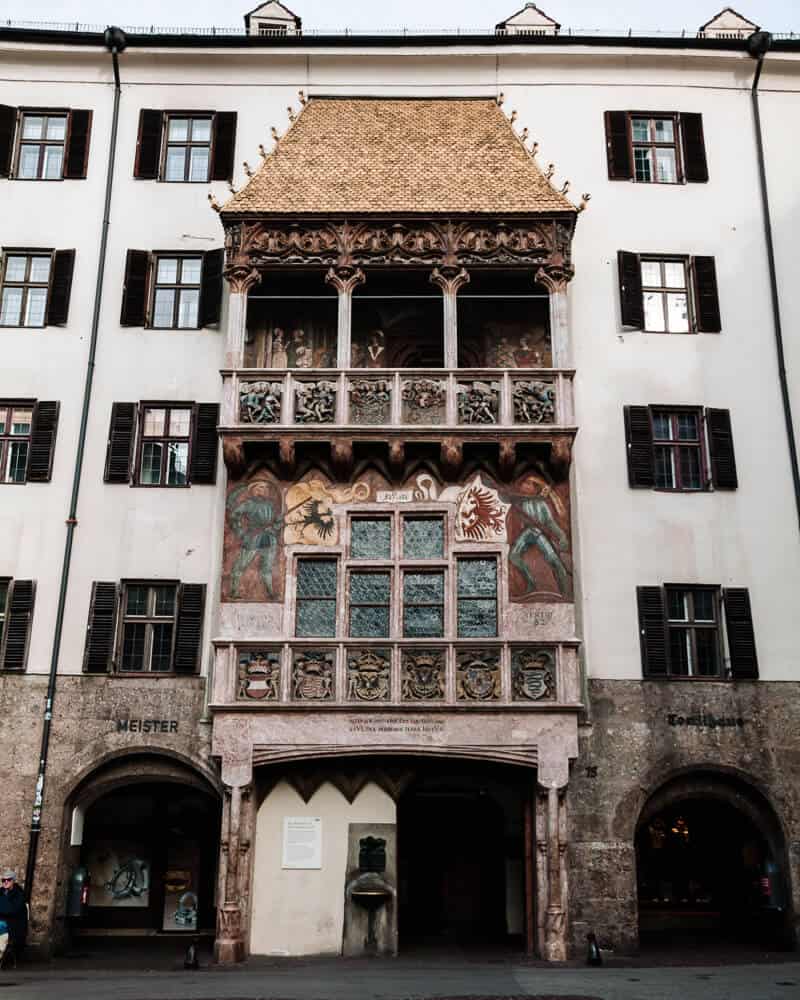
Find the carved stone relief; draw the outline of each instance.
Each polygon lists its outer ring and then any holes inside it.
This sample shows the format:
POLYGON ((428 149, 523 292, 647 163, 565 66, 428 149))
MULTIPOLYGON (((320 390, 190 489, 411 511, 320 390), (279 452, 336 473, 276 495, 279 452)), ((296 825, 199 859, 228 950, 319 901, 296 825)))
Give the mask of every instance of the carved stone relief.
POLYGON ((351 701, 388 701, 390 694, 390 652, 385 649, 365 649, 363 650, 349 650, 347 657, 347 698, 351 701))
POLYGON ((295 422, 303 424, 317 424, 334 423, 336 414, 336 383, 329 380, 320 380, 313 382, 302 382, 297 388, 295 394, 295 422))
POLYGON ((443 423, 446 418, 446 394, 444 381, 438 379, 422 378, 404 380, 402 384, 402 421, 406 424, 436 424, 443 423))
POLYGON ((257 381, 253 382, 241 382, 239 386, 239 396, 240 420, 245 423, 262 424, 275 424, 280 422, 281 414, 281 403, 283 388, 282 383, 278 382, 257 381))
POLYGON ((445 691, 445 650, 418 649, 420 650, 404 650, 402 654, 401 687, 401 700, 416 701, 434 701, 443 699, 445 691))
POLYGON ((516 423, 532 424, 555 423, 555 407, 556 395, 553 383, 539 380, 514 380, 513 385, 513 399, 514 419, 516 423))
POLYGON ((277 701, 280 697, 280 678, 281 674, 280 650, 238 650, 238 677, 237 698, 244 700, 262 700, 277 701))
POLYGON ((392 383, 384 379, 352 379, 349 386, 351 421, 356 424, 386 424, 390 422, 391 416, 391 401, 392 383))
POLYGON ((519 701, 555 700, 556 691, 555 649, 551 647, 513 649, 511 666, 512 688, 513 699, 519 701))
POLYGON ((494 424, 498 422, 500 388, 499 383, 480 381, 458 382, 457 390, 459 423, 471 425, 494 424))
POLYGON ((497 699, 500 694, 500 653, 495 650, 470 650, 458 652, 457 659, 456 686, 456 696, 458 700, 484 701, 497 699))
POLYGON ((294 700, 311 701, 332 700, 334 693, 335 653, 330 650, 295 650, 292 667, 292 696, 294 700))

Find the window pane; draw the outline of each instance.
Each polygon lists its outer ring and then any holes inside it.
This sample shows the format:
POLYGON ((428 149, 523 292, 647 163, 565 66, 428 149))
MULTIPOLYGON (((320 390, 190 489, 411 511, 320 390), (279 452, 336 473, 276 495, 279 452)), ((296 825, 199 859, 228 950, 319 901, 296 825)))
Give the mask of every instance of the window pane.
POLYGON ((165 181, 181 182, 185 180, 185 175, 186 147, 176 147, 169 146, 167 150, 165 169, 165 181))
POLYGON ((192 142, 209 142, 211 137, 211 119, 193 119, 192 124, 192 142))
POLYGON ((673 449, 670 447, 654 447, 655 473, 655 487, 661 489, 671 489, 675 487, 675 473, 673 461, 673 449))
POLYGON ((46 135, 47 139, 54 140, 61 140, 65 139, 66 131, 66 117, 49 117, 47 122, 46 135))
POLYGON ((192 147, 190 151, 189 180, 197 182, 204 182, 208 181, 209 149, 206 147, 192 147))
POLYGON ((149 588, 145 585, 129 585, 126 589, 126 615, 133 615, 142 616, 147 614, 149 588))
POLYGON ((25 280, 27 263, 28 258, 24 256, 8 256, 6 264, 5 280, 12 282, 21 282, 25 280))
POLYGON ((5 434, 5 431, 8 411, 5 409, 0 409, 0 435, 5 434))
POLYGON ((389 637, 389 606, 355 606, 350 607, 350 624, 349 633, 351 637, 365 638, 374 637, 389 637))
POLYGON ((144 654, 146 631, 147 626, 143 623, 126 623, 124 627, 121 671, 140 671, 144 669, 144 654))
POLYGON ((697 657, 697 674, 701 676, 716 676, 719 672, 719 661, 717 635, 716 629, 703 628, 695 630, 695 637, 697 657))
POLYGON ((28 441, 21 441, 19 442, 11 442, 8 447, 8 455, 6 473, 6 480, 9 482, 25 482, 28 451, 28 441))
POLYGON ((654 135, 655 141, 665 143, 674 141, 674 124, 672 119, 656 119, 654 122, 654 135))
POLYGON ((688 595, 683 591, 671 589, 667 591, 668 620, 679 621, 687 621, 689 618, 688 605, 688 595))
POLYGON ((32 422, 32 417, 33 411, 30 409, 14 409, 12 412, 10 433, 13 435, 26 435, 30 433, 32 422))
POLYGON ((694 598, 694 618, 698 621, 715 621, 714 600, 714 594, 710 591, 695 591, 693 596, 694 598))
POLYGON ((22 137, 28 139, 37 139, 42 138, 44 123, 44 119, 42 116, 30 115, 24 115, 23 124, 22 137))
POLYGON ((336 560, 302 560, 298 562, 297 585, 297 592, 298 598, 335 596, 336 590, 336 579, 337 565, 336 560))
POLYGON ((693 440, 698 440, 698 417, 696 413, 686 412, 678 412, 677 419, 678 439, 682 441, 693 440))
POLYGON ((23 179, 35 179, 38 175, 38 169, 40 149, 39 145, 22 144, 20 151, 18 170, 18 176, 23 179))
POLYGON ((677 179, 675 149, 659 148, 655 150, 657 177, 658 181, 662 183, 674 183, 677 179))
POLYGON ((643 296, 644 304, 645 330, 651 332, 665 332, 665 327, 663 301, 663 297, 662 293, 644 291, 643 296))
POLYGON ((677 675, 685 676, 690 673, 691 657, 691 634, 689 629, 671 628, 669 632, 670 650, 670 673, 677 675))
POLYGON ((153 325, 158 328, 171 328, 173 325, 174 297, 175 293, 173 289, 157 289, 155 295, 153 325))
POLYGON ((176 587, 160 585, 153 587, 155 598, 154 612, 155 616, 173 616, 175 609, 175 605, 176 587))
POLYGON ((404 606, 403 631, 404 636, 411 638, 438 637, 443 636, 443 609, 439 607, 404 606))
POLYGON ((442 558, 444 554, 444 528, 443 521, 439 518, 413 518, 409 517, 404 519, 403 526, 403 558, 418 559, 427 559, 442 558))
POLYGON ((461 599, 458 604, 457 613, 457 633, 460 638, 493 637, 497 635, 497 615, 496 604, 495 600, 479 599, 461 599))
POLYGON ((201 279, 202 261, 200 258, 185 258, 182 260, 181 279, 181 284, 200 284, 201 279))
POLYGON ((152 626, 152 647, 150 669, 159 672, 169 671, 171 667, 171 656, 173 627, 172 623, 159 623, 152 626))
POLYGON ((664 261, 665 286, 671 288, 685 288, 686 284, 685 279, 685 271, 683 263, 676 261, 664 261))
POLYGON ((169 442, 167 446, 167 474, 166 481, 168 485, 186 485, 187 481, 188 453, 188 442, 169 442))
POLYGON ((31 258, 30 281, 33 283, 45 283, 49 282, 51 264, 51 260, 50 256, 36 256, 31 258))
POLYGON ((702 478, 699 448, 695 447, 690 448, 684 447, 679 449, 679 455, 681 478, 681 486, 684 488, 695 489, 699 489, 703 487, 702 478))
POLYGON ((26 304, 24 325, 30 327, 39 327, 44 326, 47 300, 47 288, 29 288, 27 298, 26 304))
POLYGON ((298 600, 297 612, 296 633, 297 637, 335 637, 336 604, 335 600, 298 600))
POLYGON ((652 174, 650 149, 634 148, 634 156, 635 178, 638 181, 648 182, 652 181, 652 174))
POLYGON ((667 311, 668 317, 668 330, 671 332, 689 332, 688 304, 686 293, 677 294, 666 294, 667 311))
POLYGON ((176 284, 178 277, 178 260, 175 258, 159 258, 157 269, 157 284, 176 284))
POLYGON ((165 417, 166 411, 162 408, 146 408, 145 412, 144 427, 144 436, 163 436, 165 427, 165 417))
POLYGON ((170 410, 169 421, 169 433, 171 437, 188 437, 190 432, 192 411, 189 409, 175 409, 170 410))
POLYGON ((185 118, 169 118, 168 139, 171 141, 187 141, 189 133, 189 120, 185 118))
POLYGON ((63 147, 60 145, 52 145, 45 148, 43 175, 46 179, 56 179, 62 177, 63 147))
POLYGON ((442 604, 444 597, 444 573, 405 573, 404 578, 404 602, 414 604, 442 604))
POLYGON ((140 483, 147 485, 155 485, 161 483, 161 470, 162 444, 158 442, 144 442, 142 449, 142 453, 140 483))
POLYGON ((178 327, 182 329, 191 328, 196 328, 198 323, 199 297, 199 290, 195 289, 185 289, 180 291, 179 296, 178 327))
POLYGON ((20 323, 22 300, 23 293, 21 288, 7 287, 3 290, 2 297, 2 303, 0 306, 0 324, 8 326, 18 326, 20 323))
POLYGON ((496 561, 492 559, 459 559, 458 564, 458 575, 457 584, 458 596, 463 597, 488 596, 496 597, 496 561))
POLYGON ((643 286, 652 287, 661 287, 662 278, 661 277, 661 264, 657 261, 642 260, 641 263, 641 276, 643 286))
POLYGON ((646 142, 650 140, 649 129, 649 119, 634 118, 632 121, 632 137, 635 142, 646 142))
POLYGON ((350 576, 350 598, 351 604, 388 604, 390 599, 390 573, 352 572, 350 576))
POLYGON ((353 559, 391 559, 391 521, 387 518, 365 519, 352 519, 351 524, 351 555, 353 559))
POLYGON ((652 415, 653 431, 654 438, 658 440, 672 440, 673 436, 672 431, 672 422, 668 413, 657 412, 652 415))

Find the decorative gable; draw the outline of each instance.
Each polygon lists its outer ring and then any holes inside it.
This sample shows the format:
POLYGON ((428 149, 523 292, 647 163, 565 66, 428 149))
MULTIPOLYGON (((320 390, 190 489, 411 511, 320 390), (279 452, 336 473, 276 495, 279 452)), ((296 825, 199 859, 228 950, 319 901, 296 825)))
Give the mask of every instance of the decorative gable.
POLYGON ((300 17, 296 15, 278 0, 268 0, 244 16, 245 26, 249 35, 301 35, 302 22, 300 17))
POLYGON ((717 38, 743 39, 748 37, 754 32, 759 30, 759 26, 746 18, 732 8, 726 7, 709 21, 698 29, 698 37, 717 38))
POLYGON ((560 24, 546 14, 533 3, 526 3, 525 7, 513 14, 509 17, 496 25, 496 33, 503 34, 556 35, 560 28, 560 24))

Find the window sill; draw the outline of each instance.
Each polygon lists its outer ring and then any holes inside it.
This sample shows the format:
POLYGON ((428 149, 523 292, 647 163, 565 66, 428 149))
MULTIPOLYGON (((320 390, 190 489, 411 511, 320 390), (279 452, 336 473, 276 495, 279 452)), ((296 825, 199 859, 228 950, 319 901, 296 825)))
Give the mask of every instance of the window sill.
POLYGON ((729 684, 738 680, 734 677, 712 676, 703 676, 669 675, 667 676, 643 676, 642 680, 647 682, 666 683, 700 683, 707 682, 720 684, 729 684))

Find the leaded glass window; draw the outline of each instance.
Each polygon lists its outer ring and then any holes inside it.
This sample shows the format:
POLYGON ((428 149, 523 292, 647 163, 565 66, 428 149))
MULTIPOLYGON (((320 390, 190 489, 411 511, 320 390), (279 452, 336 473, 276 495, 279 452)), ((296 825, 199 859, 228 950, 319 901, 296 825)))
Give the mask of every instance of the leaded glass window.
POLYGON ((444 636, 444 571, 436 572, 405 572, 403 580, 403 635, 410 638, 439 637, 444 636))
POLYGON ((497 636, 497 565, 495 559, 463 558, 457 561, 457 634, 459 638, 492 637, 497 636))
POLYGON ((336 637, 336 607, 337 561, 333 559, 300 559, 297 565, 297 586, 296 633, 297 637, 336 637))
POLYGON ((387 560, 391 558, 391 520, 385 517, 380 518, 354 518, 351 522, 351 558, 361 560, 387 560))
POLYGON ((173 637, 176 611, 176 585, 164 585, 138 584, 126 584, 123 600, 123 631, 120 670, 128 672, 139 672, 143 671, 166 672, 171 670, 173 637))
POLYGON ((438 517, 404 517, 403 522, 403 557, 407 559, 435 559, 444 557, 444 526, 443 519, 438 517))
POLYGON ((349 578, 350 623, 349 632, 350 636, 359 638, 376 637, 389 637, 390 631, 391 575, 387 572, 363 572, 351 571, 349 578))

